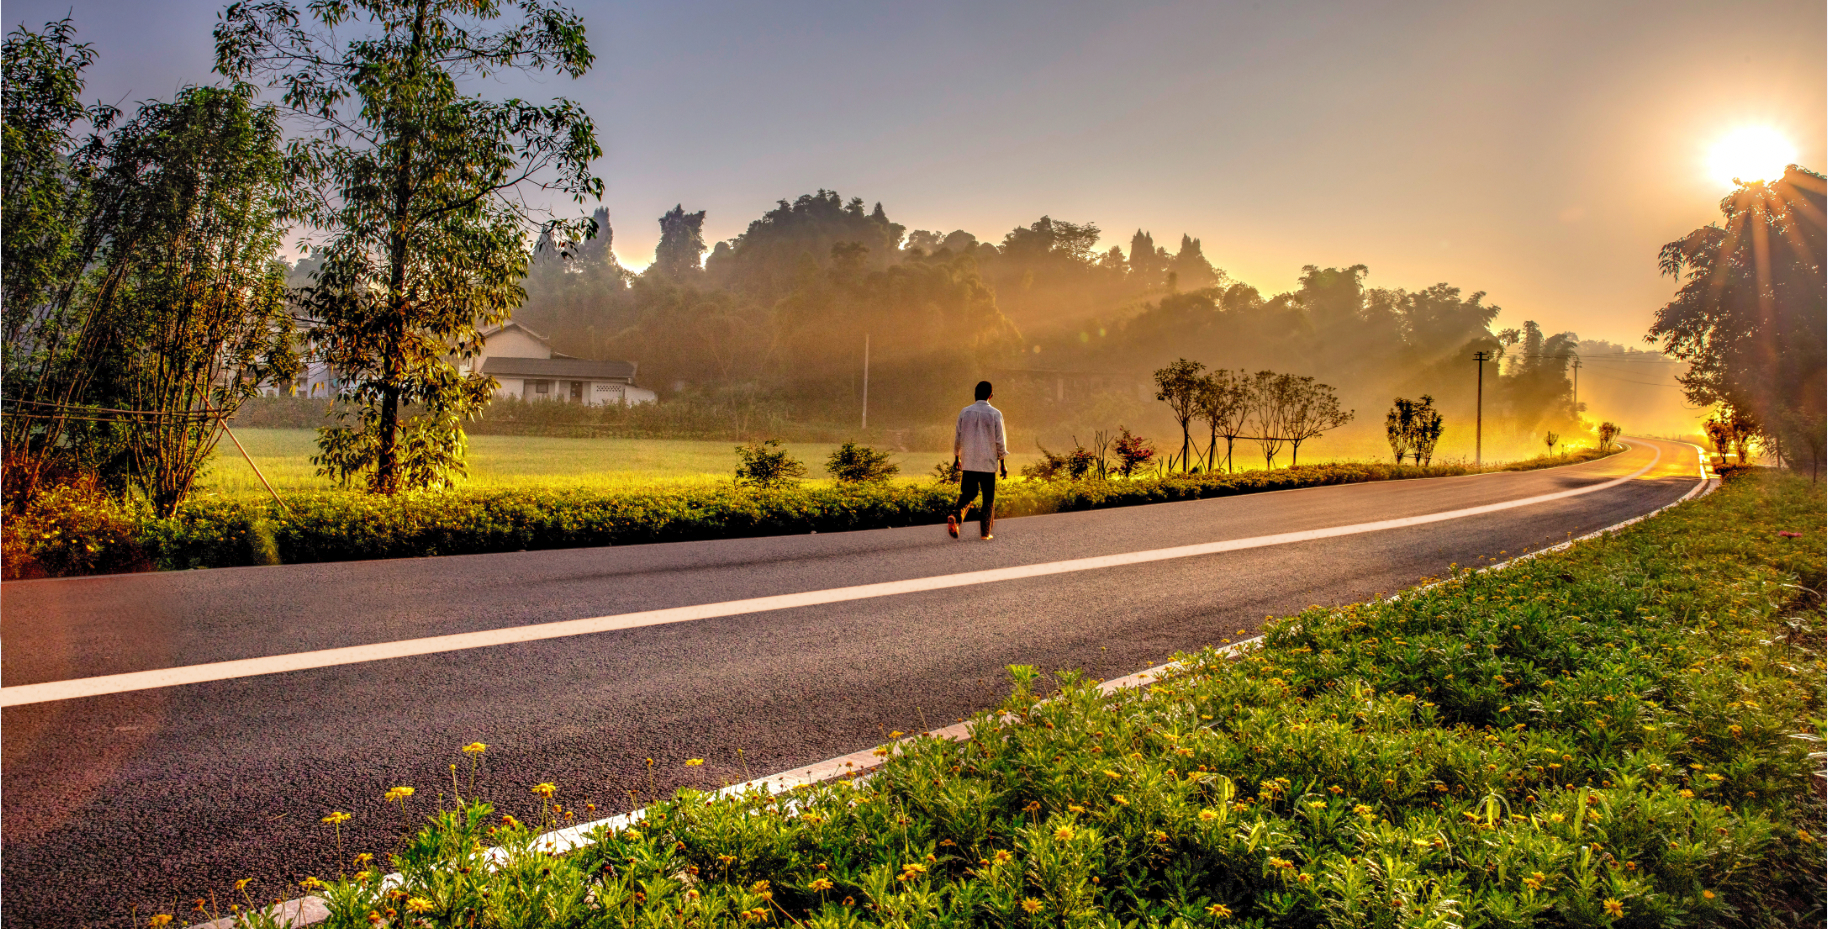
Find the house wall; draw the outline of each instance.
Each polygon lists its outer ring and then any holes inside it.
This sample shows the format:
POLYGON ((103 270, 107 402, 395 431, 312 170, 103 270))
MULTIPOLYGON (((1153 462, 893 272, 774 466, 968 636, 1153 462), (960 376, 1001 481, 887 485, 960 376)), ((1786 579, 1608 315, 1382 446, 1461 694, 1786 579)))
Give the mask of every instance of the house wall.
MULTIPOLYGON (((631 385, 619 380, 597 380, 583 379, 583 403, 588 405, 631 404, 652 402, 658 398, 653 391, 631 385)), ((498 398, 515 398, 529 400, 555 400, 572 403, 570 385, 574 379, 550 379, 550 392, 543 395, 536 393, 525 378, 498 378, 500 385, 494 395, 498 398)))
POLYGON ((480 364, 482 358, 491 357, 534 358, 552 358, 551 348, 517 328, 511 328, 490 335, 486 340, 476 363, 480 364))

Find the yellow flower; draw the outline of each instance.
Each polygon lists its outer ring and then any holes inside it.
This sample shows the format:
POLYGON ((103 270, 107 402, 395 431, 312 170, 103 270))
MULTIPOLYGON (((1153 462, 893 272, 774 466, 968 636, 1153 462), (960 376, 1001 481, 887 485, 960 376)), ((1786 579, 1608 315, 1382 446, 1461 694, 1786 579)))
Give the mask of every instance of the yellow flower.
POLYGON ((322 818, 321 822, 325 824, 337 825, 347 821, 352 818, 347 812, 335 811, 322 818))
POLYGON ((888 735, 889 738, 897 738, 901 737, 904 733, 899 730, 894 730, 896 731, 891 731, 888 735))
POLYGON ((1608 898, 1603 901, 1603 908, 1608 915, 1616 918, 1624 916, 1624 909, 1623 904, 1619 900, 1612 898, 1608 898))
POLYGON ((372 872, 368 870, 362 870, 355 873, 352 879, 357 882, 365 882, 372 876, 372 872))
POLYGON ((1231 916, 1232 912, 1227 906, 1217 903, 1209 905, 1206 909, 1208 915, 1218 918, 1226 918, 1231 916))
POLYGON ((429 899, 422 897, 412 897, 407 902, 406 906, 409 911, 422 914, 436 909, 436 904, 429 899))
POLYGON ((462 747, 461 752, 471 754, 479 754, 487 751, 487 745, 479 741, 468 744, 462 747))
POLYGON ((829 880, 825 878, 817 878, 808 885, 810 889, 816 892, 823 892, 832 889, 833 883, 829 880))
POLYGON ((704 764, 704 760, 700 758, 694 758, 685 760, 685 766, 701 766, 704 764))
POLYGON ((250 882, 251 884, 251 878, 246 878, 235 881, 235 889, 238 891, 243 891, 250 882))
POLYGON ((1085 807, 1077 804, 1069 804, 1068 807, 1069 812, 1076 813, 1082 813, 1086 812, 1085 807))
POLYGON ((1033 898, 1024 898, 1021 903, 1021 906, 1024 911, 1032 915, 1040 912, 1044 905, 1040 901, 1033 898))
POLYGON ((1118 794, 1113 794, 1112 798, 1114 802, 1120 805, 1129 805, 1129 801, 1124 795, 1118 794))
POLYGON ((1324 801, 1310 801, 1308 805, 1312 808, 1317 809, 1322 809, 1326 808, 1328 804, 1324 801))
POLYGON ((384 800, 388 802, 402 801, 407 798, 410 798, 414 793, 414 788, 407 786, 397 786, 388 790, 384 796, 384 800))
POLYGON ((160 929, 172 922, 173 918, 170 914, 159 914, 151 917, 148 924, 153 929, 160 929))
POLYGON ((1104 769, 1103 774, 1113 779, 1121 779, 1123 775, 1111 769, 1104 769))
POLYGON ((548 800, 554 796, 558 788, 553 783, 541 783, 535 785, 530 789, 532 793, 548 800))
POLYGON ((1197 817, 1202 821, 1210 822, 1218 818, 1218 814, 1214 811, 1210 809, 1202 809, 1197 817))
POLYGON ((1711 900, 1715 898, 1715 894, 1713 892, 1704 890, 1702 894, 1703 898, 1706 899, 1711 900))
POLYGON ((1013 859, 1013 854, 1007 850, 999 850, 992 856, 995 863, 1005 863, 1013 859))
POLYGON ((306 889, 315 889, 322 888, 324 885, 322 881, 312 876, 310 876, 299 882, 299 886, 306 889))
POLYGON ((1074 836, 1074 832, 1071 827, 1065 826, 1061 826, 1054 831, 1053 836, 1057 841, 1063 842, 1070 841, 1074 836))

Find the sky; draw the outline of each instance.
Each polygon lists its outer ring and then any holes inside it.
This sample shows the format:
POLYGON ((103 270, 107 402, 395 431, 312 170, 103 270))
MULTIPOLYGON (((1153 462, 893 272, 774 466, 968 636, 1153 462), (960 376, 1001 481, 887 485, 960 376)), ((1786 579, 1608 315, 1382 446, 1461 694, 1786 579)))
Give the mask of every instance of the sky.
MULTIPOLYGON (((1045 0, 898 3, 579 2, 597 64, 584 78, 502 86, 499 93, 576 99, 594 117, 605 153, 595 170, 606 182, 618 257, 635 269, 651 261, 661 214, 675 204, 706 212, 707 241, 735 236, 776 201, 825 188, 876 203, 909 229, 966 230, 990 241, 1043 215, 1100 226, 1108 248, 1141 227, 1172 249, 1190 233, 1217 267, 1267 293, 1293 288, 1302 265, 1369 265, 1369 286, 1420 288, 1443 280, 1504 307, 1500 327, 1535 319, 1546 329, 1635 345, 1675 285, 1654 267, 1658 247, 1713 219, 1730 184, 1709 170, 1709 149, 1737 128, 1773 129, 1795 146, 1798 163, 1821 171, 1828 138, 1823 2, 1620 2, 1086 3, 1045 0)), ((111 102, 167 97, 183 84, 209 81, 219 0, 11 0, 0 15, 9 29, 71 14, 100 57, 90 72, 89 96, 111 102)))

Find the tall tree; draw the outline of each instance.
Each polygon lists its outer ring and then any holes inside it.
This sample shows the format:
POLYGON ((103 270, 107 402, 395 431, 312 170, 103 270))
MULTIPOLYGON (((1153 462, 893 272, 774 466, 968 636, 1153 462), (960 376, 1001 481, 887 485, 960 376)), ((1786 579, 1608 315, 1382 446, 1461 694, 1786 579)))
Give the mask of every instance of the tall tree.
POLYGON ((1791 165, 1779 181, 1744 183, 1719 203, 1724 220, 1698 229, 1660 249, 1659 266, 1663 273, 1684 281, 1675 298, 1660 310, 1645 340, 1660 343, 1666 353, 1690 363, 1689 372, 1678 377, 1691 403, 1719 406, 1754 423, 1763 444, 1778 451, 1784 463, 1819 474, 1823 468, 1828 374, 1824 267, 1828 260, 1824 236, 1824 175, 1791 165))
POLYGON ((383 494, 444 483, 460 472, 466 440, 460 423, 488 401, 493 380, 457 365, 480 349, 480 328, 506 319, 524 296, 520 283, 539 233, 562 229, 561 238, 589 238, 589 219, 557 220, 526 205, 528 188, 551 190, 581 203, 604 190, 589 166, 601 153, 593 123, 579 106, 563 98, 541 105, 518 99, 495 101, 464 92, 463 87, 512 72, 583 75, 593 63, 581 18, 569 9, 535 0, 520 0, 521 22, 496 29, 504 13, 498 0, 314 0, 307 9, 316 26, 306 26, 290 0, 249 0, 229 5, 216 28, 217 71, 235 80, 264 76, 296 116, 319 131, 292 143, 289 154, 299 179, 316 195, 304 218, 328 239, 320 247, 321 269, 304 299, 317 322, 312 334, 317 350, 347 385, 339 397, 343 424, 319 430, 319 471, 347 481, 362 475, 371 491, 383 494), (417 405, 417 415, 403 425, 402 408, 417 405))
POLYGON ((265 382, 290 383, 296 373, 294 330, 285 284, 286 267, 277 258, 292 199, 282 163, 280 127, 274 107, 252 105, 249 86, 229 88, 195 87, 182 90, 173 102, 148 104, 112 139, 100 199, 111 208, 116 247, 108 255, 105 274, 121 266, 120 306, 114 315, 125 364, 118 381, 128 408, 137 411, 129 441, 135 479, 160 516, 173 514, 222 434, 221 418, 231 414, 265 382))
POLYGON ((661 237, 657 247, 654 266, 658 271, 678 280, 685 280, 701 271, 701 264, 706 248, 701 229, 707 212, 686 213, 680 204, 659 219, 661 237))

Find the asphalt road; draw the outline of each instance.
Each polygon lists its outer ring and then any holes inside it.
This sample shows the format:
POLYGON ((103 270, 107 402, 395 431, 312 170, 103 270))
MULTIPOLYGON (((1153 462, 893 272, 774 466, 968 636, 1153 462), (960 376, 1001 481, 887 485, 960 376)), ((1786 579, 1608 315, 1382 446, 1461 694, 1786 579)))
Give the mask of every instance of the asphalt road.
POLYGON ((9 583, 0 588, 0 681, 5 687, 1106 555, 1426 515, 1593 486, 1656 465, 1636 480, 1592 493, 1414 527, 1093 570, 508 645, 10 707, 1 712, 0 920, 13 927, 123 924, 130 913, 186 911, 194 897, 225 894, 240 877, 265 901, 298 895, 296 879, 338 870, 328 811, 347 810, 343 853, 386 852, 402 831, 401 811, 380 798, 391 785, 415 785, 421 813, 448 789, 459 747, 478 739, 490 745, 476 789, 518 816, 537 810, 529 785, 555 781, 566 804, 606 815, 685 785, 715 787, 872 746, 889 731, 937 728, 1000 702, 1009 663, 1082 669, 1095 680, 1116 677, 1254 630, 1265 616, 1366 599, 1463 566, 1543 547, 1673 503, 1697 483, 1697 454, 1691 446, 1636 439, 1628 452, 1596 462, 1542 471, 1307 489, 1233 498, 1002 520, 994 543, 951 541, 940 527, 742 540, 9 583))

